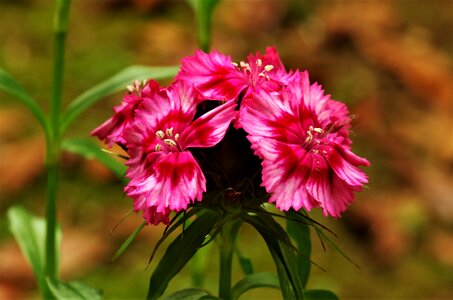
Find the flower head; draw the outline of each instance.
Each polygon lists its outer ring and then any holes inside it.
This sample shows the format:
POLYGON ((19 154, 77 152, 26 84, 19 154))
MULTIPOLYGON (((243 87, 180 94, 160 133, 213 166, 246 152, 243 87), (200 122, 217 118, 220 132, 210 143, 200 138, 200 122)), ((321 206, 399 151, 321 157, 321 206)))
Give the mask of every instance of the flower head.
POLYGON ((188 149, 196 147, 212 147, 222 140, 230 123, 236 116, 235 103, 229 102, 219 106, 194 120, 197 102, 197 92, 192 86, 178 80, 166 89, 162 90, 143 100, 141 107, 137 110, 134 121, 124 133, 124 137, 130 158, 126 164, 128 168, 126 176, 131 180, 125 188, 127 195, 134 199, 134 207, 136 211, 142 210, 147 221, 152 223, 168 221, 168 214, 172 211, 186 209, 189 203, 202 200, 202 195, 206 190, 206 180, 197 162, 188 149))
POLYGON ((224 55, 216 51, 207 54, 197 49, 195 55, 183 58, 181 69, 176 78, 193 84, 202 94, 206 99, 215 100, 224 100, 228 101, 238 99, 239 95, 244 91, 244 98, 253 92, 261 89, 268 90, 276 90, 288 83, 294 74, 286 72, 275 48, 267 47, 265 56, 259 53, 249 55, 246 61, 242 61, 238 63, 233 63, 230 56, 224 55))
POLYGON ((91 135, 95 136, 102 140, 110 146, 115 143, 126 144, 123 135, 126 128, 133 122, 135 115, 135 110, 139 108, 144 99, 152 97, 156 93, 160 91, 160 88, 157 82, 153 80, 141 82, 134 80, 132 84, 127 86, 128 92, 124 97, 122 103, 114 108, 114 115, 97 128, 91 132, 91 135))
POLYGON ((277 207, 283 210, 304 208, 308 210, 314 207, 322 207, 324 215, 339 216, 355 198, 353 192, 361 190, 364 183, 367 183, 367 176, 357 166, 369 166, 369 161, 352 153, 350 149, 349 129, 350 121, 346 105, 330 99, 317 83, 310 85, 307 71, 296 75, 292 81, 278 93, 260 90, 244 101, 239 120, 246 132, 256 154, 263 159, 262 165, 263 185, 271 195, 270 202, 275 202, 277 207))

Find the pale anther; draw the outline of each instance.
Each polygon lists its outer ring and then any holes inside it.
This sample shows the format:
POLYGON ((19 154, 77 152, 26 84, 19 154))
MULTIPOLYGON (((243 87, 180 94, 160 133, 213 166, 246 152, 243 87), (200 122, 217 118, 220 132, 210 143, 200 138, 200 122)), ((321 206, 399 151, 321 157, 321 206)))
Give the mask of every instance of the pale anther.
POLYGON ((178 134, 180 133, 176 133, 174 137, 174 140, 177 141, 178 141, 180 135, 178 134))
POLYGON ((245 62, 241 61, 240 62, 240 66, 243 68, 245 68, 247 64, 245 62))
POLYGON ((238 67, 238 64, 234 62, 232 62, 232 65, 236 67, 238 67))
POLYGON ((272 65, 267 65, 263 68, 266 69, 264 70, 268 72, 274 69, 274 66, 272 65))
POLYGON ((173 127, 166 129, 166 135, 171 138, 173 135, 173 127))
POLYGON ((148 82, 147 79, 144 79, 142 83, 143 87, 144 85, 145 87, 148 82))
POLYGON ((155 149, 155 151, 160 151, 161 149, 161 145, 160 144, 156 144, 155 149))
POLYGON ((164 132, 161 130, 160 130, 156 132, 156 136, 160 139, 163 139, 165 136, 164 132))
POLYGON ((134 87, 131 85, 127 85, 126 87, 129 92, 133 92, 134 91, 134 87))
POLYGON ((316 133, 322 134, 324 132, 323 129, 319 128, 314 128, 313 131, 318 132, 316 133))
POLYGON ((257 59, 256 63, 258 67, 261 67, 262 65, 262 60, 261 59, 257 59))
POLYGON ((175 140, 174 142, 172 139, 166 139, 165 138, 164 143, 170 146, 176 146, 175 140))

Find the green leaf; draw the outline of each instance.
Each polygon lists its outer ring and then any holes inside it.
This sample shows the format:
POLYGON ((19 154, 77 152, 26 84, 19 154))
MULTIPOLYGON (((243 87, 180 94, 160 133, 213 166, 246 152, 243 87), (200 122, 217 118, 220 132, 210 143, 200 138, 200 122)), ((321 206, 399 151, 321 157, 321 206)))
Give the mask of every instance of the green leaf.
POLYGON ((59 300, 97 300, 102 299, 102 291, 98 289, 88 286, 85 284, 77 281, 65 282, 55 279, 46 278, 46 281, 51 291, 55 297, 59 300))
POLYGON ((234 250, 235 255, 238 257, 239 263, 244 273, 244 274, 248 275, 253 274, 253 265, 251 259, 243 254, 237 246, 236 246, 234 250))
POLYGON ((188 265, 190 270, 192 282, 192 286, 199 287, 203 287, 206 273, 206 268, 211 257, 211 245, 213 244, 208 244, 197 251, 191 260, 188 265))
POLYGON ((271 217, 265 214, 255 214, 251 215, 245 214, 242 219, 255 227, 265 241, 276 265, 283 297, 286 299, 303 299, 303 289, 299 277, 293 248, 287 235, 283 228, 271 217))
POLYGON ((44 130, 47 137, 50 135, 50 128, 48 122, 44 113, 37 103, 19 83, 7 72, 4 69, 0 68, 0 88, 6 92, 16 97, 22 104, 28 108, 30 112, 34 115, 44 130))
POLYGON ((164 298, 166 300, 198 300, 206 296, 210 296, 209 292, 203 289, 197 288, 188 288, 186 289, 180 290, 175 292, 164 298))
POLYGON ((96 143, 92 140, 87 138, 74 138, 64 140, 62 146, 63 149, 73 153, 78 154, 88 159, 97 159, 114 173, 121 179, 125 180, 124 176, 126 171, 126 166, 121 162, 116 160, 109 154, 103 151, 101 147, 96 143))
POLYGON ((186 0, 190 5, 195 13, 197 22, 198 32, 198 41, 201 49, 206 52, 209 51, 211 36, 211 25, 212 15, 214 10, 216 6, 221 0, 186 0))
POLYGON ((305 290, 304 293, 305 300, 339 300, 338 296, 337 296, 332 292, 327 290, 313 289, 311 290, 305 290))
POLYGON ((147 299, 158 299, 164 292, 172 278, 178 274, 180 270, 184 267, 203 243, 206 237, 215 225, 219 218, 219 216, 214 212, 206 210, 201 214, 186 228, 184 232, 178 235, 175 239, 168 247, 164 255, 159 262, 151 277, 147 299))
POLYGON ((278 276, 274 273, 257 273, 248 275, 236 283, 232 289, 232 300, 236 300, 243 294, 249 290, 254 288, 267 287, 280 289, 280 285, 278 276))
POLYGON ((126 240, 116 252, 112 258, 111 261, 111 263, 115 261, 116 261, 116 259, 123 254, 123 253, 132 242, 135 238, 140 232, 146 224, 146 222, 143 222, 126 240))
POLYGON ((174 66, 166 67, 131 66, 121 71, 112 77, 88 90, 83 93, 74 100, 66 109, 63 113, 61 119, 61 134, 65 131, 69 124, 73 122, 76 117, 92 105, 105 97, 121 90, 125 89, 126 85, 131 83, 134 80, 140 80, 152 78, 156 80, 174 77, 178 71, 178 67, 174 66))
POLYGON ((335 250, 339 253, 347 260, 351 263, 358 268, 360 268, 360 266, 355 262, 338 246, 321 230, 317 228, 315 229, 321 241, 325 241, 331 248, 335 250))
POLYGON ((291 220, 290 218, 298 219, 299 218, 298 214, 297 214, 292 211, 289 211, 286 213, 289 218, 287 220, 287 231, 289 235, 294 239, 301 255, 296 255, 296 262, 298 270, 300 280, 303 287, 305 288, 308 280, 311 266, 310 255, 311 257, 311 248, 310 229, 308 225, 302 220, 299 222, 291 220))
MULTIPOLYGON (((22 252, 30 264, 37 279, 39 287, 43 290, 46 289, 45 274, 45 250, 46 228, 46 223, 44 219, 38 218, 28 212, 23 207, 16 206, 9 208, 7 215, 10 229, 20 247, 22 252)), ((59 248, 61 241, 61 230, 57 229, 57 247, 59 248)), ((59 253, 58 249, 56 249, 55 253, 59 253)))

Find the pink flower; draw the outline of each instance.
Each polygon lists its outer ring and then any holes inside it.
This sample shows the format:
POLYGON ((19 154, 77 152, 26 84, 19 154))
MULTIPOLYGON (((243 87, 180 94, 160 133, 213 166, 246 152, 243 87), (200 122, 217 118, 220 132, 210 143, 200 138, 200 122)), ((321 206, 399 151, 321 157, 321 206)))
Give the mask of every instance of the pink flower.
POLYGON ((140 83, 139 81, 134 81, 133 84, 128 86, 129 93, 125 95, 122 103, 114 108, 114 115, 97 128, 91 132, 91 135, 95 136, 102 140, 111 147, 113 143, 117 143, 124 144, 125 142, 123 135, 126 128, 133 122, 135 115, 135 111, 141 104, 144 98, 148 98, 152 97, 154 93, 158 92, 160 88, 157 82, 151 79, 149 82, 140 83))
POLYGON ((194 55, 183 59, 181 69, 177 77, 179 80, 183 80, 194 85, 201 92, 205 99, 216 100, 224 100, 228 101, 238 99, 239 95, 244 91, 244 99, 253 92, 262 89, 269 90, 276 90, 287 83, 293 76, 292 72, 287 73, 274 47, 267 47, 265 56, 258 53, 248 56, 246 62, 242 61, 238 64, 232 62, 231 57, 227 56, 215 51, 208 54, 201 51, 197 50, 194 55))
POLYGON ((350 152, 349 128, 350 122, 346 105, 330 99, 317 83, 310 85, 307 71, 295 76, 294 81, 278 93, 259 90, 251 97, 244 100, 239 119, 246 132, 256 154, 263 159, 262 177, 264 186, 271 195, 270 202, 275 202, 278 208, 285 211, 291 208, 298 210, 302 208, 309 210, 314 207, 322 207, 324 216, 331 215, 337 218, 354 199, 353 191, 360 191, 367 180, 367 175, 357 167, 371 165, 367 160, 350 152))
POLYGON ((127 163, 128 168, 126 176, 131 180, 125 188, 127 195, 134 199, 134 211, 144 211, 144 218, 151 223, 168 222, 168 214, 172 211, 186 209, 189 203, 202 200, 202 195, 206 190, 206 179, 197 162, 188 148, 201 147, 212 147, 222 140, 230 123, 236 116, 235 103, 231 102, 221 105, 194 120, 197 102, 197 93, 193 87, 183 82, 176 82, 166 89, 156 93, 151 98, 144 98, 142 105, 136 112, 134 123, 125 132, 124 137, 130 158, 127 163))

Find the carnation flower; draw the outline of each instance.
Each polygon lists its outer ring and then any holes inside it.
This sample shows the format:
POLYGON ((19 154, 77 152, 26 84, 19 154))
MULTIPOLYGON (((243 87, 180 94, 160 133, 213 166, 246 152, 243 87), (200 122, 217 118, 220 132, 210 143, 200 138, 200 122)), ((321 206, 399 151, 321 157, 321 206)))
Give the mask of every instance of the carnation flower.
POLYGON ((202 200, 202 195, 206 190, 206 179, 193 155, 188 149, 196 147, 212 147, 222 140, 230 123, 236 116, 235 103, 231 102, 220 105, 194 120, 198 101, 197 93, 191 85, 179 81, 172 84, 168 88, 155 93, 150 97, 144 97, 140 108, 136 110, 134 121, 124 132, 125 144, 130 158, 127 162, 128 169, 126 176, 131 180, 125 188, 127 195, 134 199, 134 211, 143 211, 145 219, 150 223, 156 224, 160 222, 168 223, 168 216, 170 212, 186 209, 189 203, 202 200))
POLYGON ((331 215, 337 218, 354 199, 353 191, 360 191, 367 180, 367 175, 357 166, 370 166, 369 162, 351 152, 350 148, 349 131, 350 122, 346 105, 330 99, 317 83, 310 85, 307 71, 296 75, 292 81, 278 93, 261 90, 256 91, 253 96, 244 100, 239 120, 246 132, 256 154, 263 159, 262 184, 271 195, 270 202, 274 202, 279 209, 285 211, 291 208, 298 210, 302 208, 309 210, 314 207, 322 207, 324 216, 331 215))
POLYGON ((187 57, 182 60, 182 66, 177 78, 193 84, 202 94, 206 99, 215 100, 236 100, 243 91, 244 99, 253 92, 263 89, 268 91, 277 90, 283 85, 287 84, 292 77, 293 73, 287 73, 274 47, 267 47, 265 56, 259 53, 248 55, 246 62, 233 63, 230 56, 225 55, 215 51, 208 53, 196 50, 195 55, 187 57))
POLYGON ((114 115, 97 128, 91 132, 91 135, 95 136, 102 140, 111 147, 114 143, 125 144, 123 134, 126 128, 133 122, 135 115, 135 111, 141 104, 144 98, 148 98, 152 97, 154 93, 158 92, 160 88, 157 82, 153 80, 147 82, 145 81, 142 83, 136 80, 132 84, 127 86, 129 92, 125 96, 121 104, 114 108, 114 115))

